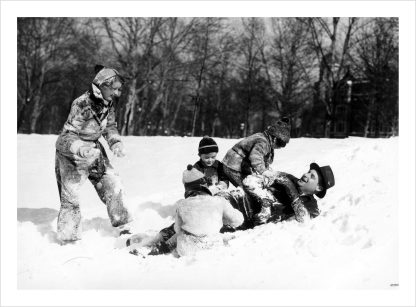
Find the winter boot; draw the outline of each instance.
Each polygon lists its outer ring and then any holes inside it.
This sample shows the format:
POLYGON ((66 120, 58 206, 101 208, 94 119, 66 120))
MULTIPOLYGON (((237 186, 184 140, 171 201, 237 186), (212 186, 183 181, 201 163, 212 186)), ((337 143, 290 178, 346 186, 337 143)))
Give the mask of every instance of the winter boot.
POLYGON ((130 223, 129 223, 122 225, 117 227, 117 228, 119 232, 119 236, 126 235, 132 235, 131 228, 131 227, 130 223))

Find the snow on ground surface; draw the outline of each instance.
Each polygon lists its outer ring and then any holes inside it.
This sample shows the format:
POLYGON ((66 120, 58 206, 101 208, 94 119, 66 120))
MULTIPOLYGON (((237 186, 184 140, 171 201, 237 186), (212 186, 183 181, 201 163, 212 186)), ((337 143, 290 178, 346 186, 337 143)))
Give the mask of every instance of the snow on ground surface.
MULTIPOLYGON (((105 208, 88 181, 81 190, 83 240, 62 247, 56 241, 56 223, 60 204, 54 173, 54 145, 57 135, 18 135, 17 182, 18 202, 17 207, 18 255, 17 280, 19 289, 274 289, 387 289, 398 280, 398 138, 380 139, 349 138, 345 139, 318 139, 306 138, 292 139, 286 148, 276 150, 273 168, 299 176, 307 170, 310 162, 331 166, 335 174, 336 184, 319 203, 322 214, 305 226, 293 221, 263 225, 250 230, 228 234, 228 245, 193 257, 176 258, 172 255, 150 256, 143 258, 131 255, 110 225, 105 208)), ((173 221, 174 203, 183 197, 182 173, 187 164, 196 162, 199 138, 163 137, 123 137, 128 155, 122 159, 109 156, 122 178, 126 194, 126 202, 134 217, 133 228, 135 232, 153 234, 173 221)), ((237 140, 215 138, 220 149, 217 159, 221 160, 225 153, 237 140)))

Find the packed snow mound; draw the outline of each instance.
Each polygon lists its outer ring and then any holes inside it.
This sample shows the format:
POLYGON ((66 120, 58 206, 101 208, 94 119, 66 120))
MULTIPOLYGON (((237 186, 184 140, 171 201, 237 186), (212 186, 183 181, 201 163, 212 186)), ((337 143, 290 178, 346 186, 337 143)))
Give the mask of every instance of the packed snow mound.
MULTIPOLYGON (((345 139, 318 139, 306 138, 292 139, 286 147, 275 151, 274 169, 299 176, 308 170, 310 162, 332 166, 336 182, 324 199, 317 201, 322 214, 307 224, 300 224, 294 221, 263 225, 253 229, 224 235, 225 246, 190 257, 177 258, 172 255, 150 256, 144 258, 131 255, 125 247, 125 237, 118 237, 118 232, 111 227, 106 210, 88 181, 81 190, 82 240, 62 247, 56 240, 56 222, 60 204, 54 174, 55 135, 18 135, 18 206, 17 210, 18 228, 18 289, 279 289, 312 289, 316 288, 357 289, 385 289, 398 282, 398 138, 380 139, 349 138, 345 139)), ((175 210, 175 202, 183 197, 182 173, 187 164, 196 162, 199 138, 165 137, 123 137, 128 154, 123 160, 109 155, 123 182, 126 195, 126 204, 133 214, 133 231, 154 236, 161 228, 171 225, 175 210)), ((237 140, 215 138, 220 149, 217 159, 221 160, 225 153, 237 140)))

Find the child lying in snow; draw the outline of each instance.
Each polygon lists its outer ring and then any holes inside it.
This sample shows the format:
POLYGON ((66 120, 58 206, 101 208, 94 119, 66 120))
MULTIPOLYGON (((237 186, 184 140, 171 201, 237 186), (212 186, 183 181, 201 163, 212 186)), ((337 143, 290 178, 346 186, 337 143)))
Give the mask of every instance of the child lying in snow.
MULTIPOLYGON (((199 251, 210 249, 214 247, 223 245, 222 237, 219 230, 225 225, 235 228, 243 223, 244 218, 241 212, 233 208, 227 200, 221 197, 213 196, 206 182, 205 175, 189 164, 187 168, 183 173, 183 181, 185 189, 185 199, 180 200, 176 203, 177 207, 175 218, 174 229, 174 235, 172 232, 172 226, 168 228, 167 233, 163 233, 159 234, 161 240, 156 244, 150 254, 157 254, 170 251, 176 246, 178 256, 186 256, 193 255, 199 251)), ((128 240, 127 244, 135 243, 135 239, 141 237, 133 236, 128 240)))
POLYGON ((326 194, 327 190, 335 185, 334 175, 330 166, 325 166, 321 167, 315 163, 311 163, 309 171, 299 179, 292 175, 282 172, 276 172, 271 179, 263 176, 248 176, 243 182, 247 194, 241 193, 241 190, 227 191, 223 191, 218 195, 227 199, 233 206, 241 211, 246 210, 250 212, 243 212, 246 217, 244 225, 239 229, 250 228, 254 226, 272 221, 276 222, 289 219, 293 217, 299 222, 303 222, 319 215, 319 211, 316 200, 313 195, 323 198, 326 194), (258 202, 257 196, 265 192, 270 193, 273 197, 273 201, 268 207, 258 202))

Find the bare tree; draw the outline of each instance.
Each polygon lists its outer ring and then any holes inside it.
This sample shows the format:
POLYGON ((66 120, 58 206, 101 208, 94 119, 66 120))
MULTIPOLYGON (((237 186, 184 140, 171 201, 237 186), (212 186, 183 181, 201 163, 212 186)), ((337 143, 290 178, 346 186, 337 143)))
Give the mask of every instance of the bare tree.
POLYGON ((39 119, 44 109, 43 90, 47 84, 59 81, 57 74, 49 74, 58 66, 64 66, 69 65, 67 61, 71 54, 67 44, 73 36, 73 20, 68 18, 18 18, 18 67, 19 71, 18 76, 18 115, 17 130, 21 131, 25 118, 29 118, 29 133, 36 132, 39 119), (29 110, 30 116, 25 115, 29 110))
POLYGON ((275 106, 279 113, 290 117, 295 122, 300 119, 302 109, 309 100, 313 86, 312 77, 314 66, 313 51, 310 47, 310 37, 308 33, 308 25, 297 18, 276 18, 272 20, 272 37, 271 48, 268 56, 262 56, 264 65, 269 68, 265 70, 274 96, 275 106))
POLYGON ((261 41, 265 34, 265 27, 263 21, 258 18, 242 18, 243 32, 240 43, 243 56, 243 63, 241 67, 244 72, 246 99, 245 108, 245 125, 244 134, 246 137, 250 130, 250 109, 253 103, 253 93, 255 89, 255 85, 256 79, 260 73, 261 67, 261 44, 257 43, 261 41))
POLYGON ((127 102, 125 108, 121 131, 123 135, 129 135, 134 134, 136 125, 144 122, 145 113, 149 100, 146 93, 139 103, 138 95, 146 90, 152 82, 152 75, 155 69, 161 63, 153 54, 155 46, 159 43, 156 35, 163 22, 162 18, 103 18, 102 21, 104 27, 116 59, 123 71, 129 78, 127 102))
POLYGON ((342 18, 334 17, 330 19, 320 18, 312 18, 308 19, 309 29, 311 33, 313 46, 320 64, 319 80, 316 88, 319 101, 325 105, 326 113, 325 137, 330 137, 334 121, 335 105, 335 95, 346 67, 346 60, 350 45, 351 36, 357 19, 353 17, 347 18, 344 33, 340 31, 340 24, 343 25, 345 24, 340 22, 342 18))
POLYGON ((371 23, 367 23, 355 40, 355 51, 357 55, 354 59, 355 69, 368 80, 371 86, 371 93, 370 102, 367 110, 364 136, 368 136, 370 131, 370 127, 374 126, 375 137, 379 137, 383 125, 390 127, 390 135, 397 135, 398 131, 398 18, 374 18, 371 23))

